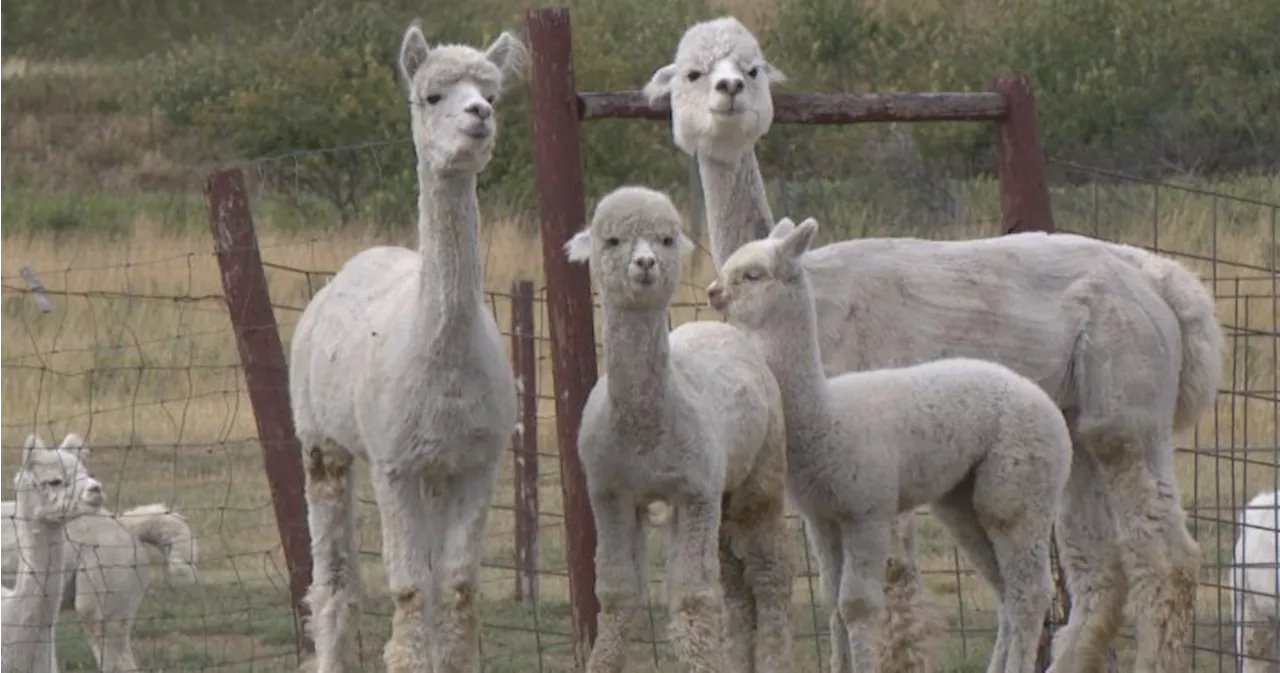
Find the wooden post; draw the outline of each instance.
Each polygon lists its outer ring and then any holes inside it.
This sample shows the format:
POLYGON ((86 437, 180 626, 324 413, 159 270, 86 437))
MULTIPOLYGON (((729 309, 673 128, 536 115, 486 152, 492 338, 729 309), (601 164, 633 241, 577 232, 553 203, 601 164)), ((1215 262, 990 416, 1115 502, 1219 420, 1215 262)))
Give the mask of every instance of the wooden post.
POLYGON ((1006 233, 1016 233, 1030 231, 1054 232, 1050 199, 1045 175, 1044 154, 1039 135, 1037 118, 1031 82, 1023 73, 1009 73, 992 78, 989 89, 1002 94, 1006 99, 1007 113, 1004 119, 996 121, 996 160, 1001 182, 1001 203, 1003 226, 1006 233))
POLYGON ((286 361, 269 295, 243 177, 239 168, 214 172, 207 179, 205 190, 209 220, 226 300, 253 410, 282 545, 289 573, 292 604, 298 619, 307 614, 304 596, 310 584, 312 571, 309 531, 307 523, 301 450, 294 429, 289 398, 286 361))
POLYGON ((561 5, 530 10, 526 20, 532 56, 530 92, 535 173, 539 199, 544 267, 548 284, 547 303, 552 353, 568 567, 576 666, 582 671, 594 642, 599 605, 595 592, 594 559, 596 536, 584 475, 576 451, 577 433, 583 408, 597 375, 590 283, 587 266, 568 262, 562 247, 585 222, 581 169, 578 102, 573 73, 569 9, 561 5))
POLYGON ((513 438, 513 449, 515 465, 515 537, 514 556, 515 578, 514 599, 522 602, 527 595, 536 605, 538 598, 537 576, 539 511, 538 496, 538 441, 537 437, 538 397, 533 304, 534 290, 532 281, 523 280, 512 283, 511 300, 512 359, 517 378, 517 391, 520 402, 520 420, 513 438))

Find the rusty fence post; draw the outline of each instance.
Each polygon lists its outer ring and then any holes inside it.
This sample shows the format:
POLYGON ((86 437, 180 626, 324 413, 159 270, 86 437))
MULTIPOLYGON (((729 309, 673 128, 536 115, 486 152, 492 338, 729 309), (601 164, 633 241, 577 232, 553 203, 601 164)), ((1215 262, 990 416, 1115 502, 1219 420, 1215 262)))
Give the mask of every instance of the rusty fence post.
POLYGON ((547 304, 551 340, 558 438, 565 517, 565 529, 576 666, 582 670, 594 642, 599 605, 595 592, 594 558, 596 535, 583 471, 576 452, 577 433, 586 399, 597 378, 592 301, 587 266, 569 263, 562 247, 585 222, 581 166, 577 91, 574 79, 569 9, 565 5, 531 9, 526 16, 532 59, 530 90, 535 175, 538 190, 544 267, 548 285, 547 304))
POLYGON ((514 491, 515 527, 514 561, 515 573, 514 599, 522 602, 527 595, 535 605, 538 600, 537 578, 539 509, 538 495, 539 477, 537 428, 538 404, 537 369, 533 303, 534 291, 532 280, 513 281, 511 292, 512 361, 517 378, 517 392, 520 403, 520 419, 513 437, 515 485, 514 491))
POLYGON ((280 537, 290 578, 290 591, 295 617, 299 619, 307 614, 304 597, 311 580, 310 538, 307 523, 301 453, 292 422, 285 357, 270 299, 243 176, 239 169, 228 169, 209 174, 205 187, 208 216, 225 296, 257 428, 280 537))
POLYGON ((1054 226, 1045 172, 1044 153, 1039 134, 1038 122, 1031 82, 1025 74, 1016 72, 995 76, 988 89, 1003 94, 1007 103, 1007 114, 1004 119, 996 121, 996 160, 1001 186, 1002 225, 1006 234, 1033 231, 1054 232, 1054 226))

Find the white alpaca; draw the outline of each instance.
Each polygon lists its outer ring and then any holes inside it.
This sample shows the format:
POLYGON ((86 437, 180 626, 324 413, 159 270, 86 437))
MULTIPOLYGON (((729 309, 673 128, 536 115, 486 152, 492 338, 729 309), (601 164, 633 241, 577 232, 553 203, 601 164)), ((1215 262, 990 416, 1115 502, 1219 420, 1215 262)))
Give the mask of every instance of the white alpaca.
POLYGON ((1240 518, 1241 531, 1235 546, 1233 566, 1230 573, 1237 654, 1243 673, 1264 673, 1273 669, 1278 654, 1275 646, 1280 640, 1280 490, 1259 492, 1247 505, 1240 518))
POLYGON ((781 389, 787 428, 788 493, 807 522, 831 614, 832 672, 879 671, 884 577, 898 514, 928 503, 999 597, 997 640, 987 673, 1024 673, 1033 669, 1045 614, 1053 598, 1049 554, 1053 523, 1071 466, 1071 437, 1056 403, 1032 381, 997 363, 967 358, 949 358, 912 366, 843 374, 828 379, 822 370, 812 294, 802 258, 818 226, 812 218, 798 226, 783 218, 767 239, 749 243, 731 255, 708 290, 712 305, 748 335, 766 357, 781 389))
POLYGON ((790 670, 790 608, 792 572, 787 552, 784 513, 785 433, 779 389, 765 362, 740 331, 721 322, 690 322, 669 333, 668 306, 679 284, 681 259, 694 248, 683 233, 679 213, 665 194, 641 187, 622 187, 601 198, 590 226, 565 245, 571 261, 588 261, 603 298, 606 375, 597 382, 585 405, 578 443, 599 539, 595 560, 600 611, 598 635, 587 669, 593 673, 618 673, 625 666, 625 631, 642 603, 647 562, 645 532, 651 502, 664 501, 670 508, 670 540, 665 567, 672 643, 680 660, 696 672, 790 670), (722 624, 728 651, 721 644, 722 624))
MULTIPOLYGON (((133 671, 138 668, 130 644, 133 623, 150 583, 150 557, 143 544, 153 546, 165 556, 164 575, 167 586, 194 582, 198 547, 189 525, 181 515, 161 503, 136 507, 116 516, 105 508, 67 523, 63 567, 66 580, 61 610, 74 608, 85 631, 99 668, 106 673, 133 671)), ((0 502, 0 514, 3 518, 3 570, 6 583, 11 583, 20 562, 17 542, 16 502, 0 502)))
MULTIPOLYGON (((1222 335, 1212 296, 1192 272, 1170 260, 1134 248, 1073 235, 1027 233, 980 240, 945 242, 914 239, 866 239, 833 243, 807 253, 802 261, 812 279, 823 368, 828 375, 921 363, 959 355, 998 362, 1038 383, 1060 405, 1072 429, 1076 452, 1058 532, 1072 600, 1070 622, 1055 636, 1055 673, 1098 670, 1121 621, 1127 595, 1132 589, 1138 624, 1137 671, 1182 672, 1200 561, 1198 547, 1187 531, 1173 469, 1173 429, 1189 427, 1214 401, 1221 370, 1222 335)), ((698 159, 714 258, 720 265, 742 244, 767 235, 773 221, 753 147, 773 123, 770 81, 780 76, 763 58, 754 36, 735 19, 723 18, 693 25, 681 40, 673 63, 658 69, 644 90, 652 100, 670 94, 675 144, 698 159)), ((886 667, 896 671, 909 670, 904 650, 886 667)))
POLYGON ((355 653, 354 631, 360 591, 352 464, 355 455, 369 460, 382 526, 383 553, 396 609, 384 657, 389 672, 469 673, 478 667, 479 628, 477 579, 483 536, 500 457, 516 421, 515 383, 496 324, 485 305, 478 235, 477 175, 490 162, 497 132, 492 108, 507 78, 523 64, 524 45, 510 33, 503 33, 483 52, 464 45, 429 46, 416 22, 404 34, 398 63, 408 91, 419 178, 419 251, 380 246, 358 253, 312 300, 298 323, 292 344, 290 383, 294 419, 305 457, 314 578, 308 597, 319 673, 342 671, 344 656, 355 653))
POLYGON ((100 483, 90 475, 76 455, 80 444, 78 436, 68 435, 59 447, 50 450, 36 435, 30 435, 24 444, 21 468, 15 477, 18 571, 14 589, 4 591, 0 616, 0 670, 16 673, 57 673, 55 645, 58 616, 63 594, 66 527, 68 521, 97 511, 104 501, 100 483))

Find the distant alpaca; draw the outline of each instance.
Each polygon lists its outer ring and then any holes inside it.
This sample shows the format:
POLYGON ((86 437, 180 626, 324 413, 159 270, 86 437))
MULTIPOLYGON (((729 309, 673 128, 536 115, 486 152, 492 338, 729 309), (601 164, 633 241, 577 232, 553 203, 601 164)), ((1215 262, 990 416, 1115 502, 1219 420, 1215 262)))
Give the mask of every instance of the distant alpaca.
POLYGON ((21 467, 14 480, 16 499, 14 519, 17 526, 19 565, 15 588, 4 592, 0 617, 3 627, 0 631, 0 670, 17 673, 54 673, 58 671, 55 648, 57 621, 63 594, 66 523, 76 518, 94 512, 103 504, 101 484, 89 474, 77 456, 81 443, 77 435, 68 435, 57 449, 49 449, 37 435, 30 435, 24 444, 21 467))
POLYGON ((479 666, 478 570, 485 527, 500 457, 516 422, 515 382, 496 324, 484 302, 482 266, 478 241, 477 176, 491 160, 497 131, 492 109, 506 79, 520 69, 526 49, 518 39, 505 31, 483 52, 460 44, 429 47, 417 22, 404 35, 398 64, 408 90, 419 177, 419 251, 380 246, 358 253, 313 299, 299 320, 292 343, 290 386, 296 431, 303 447, 314 579, 308 597, 319 673, 341 672, 345 655, 355 652, 354 630, 360 593, 352 463, 355 455, 369 460, 382 526, 383 553, 396 609, 384 656, 389 673, 469 673, 479 666))
POLYGON ((790 670, 790 611, 792 576, 784 517, 785 429, 778 387, 765 361, 738 330, 721 322, 688 322, 668 334, 668 306, 679 284, 681 258, 694 248, 683 233, 679 214, 666 194, 639 187, 621 187, 600 200, 589 228, 577 234, 566 246, 571 261, 589 261, 603 300, 606 374, 596 383, 585 406, 578 442, 599 539, 596 560, 599 632, 587 669, 593 673, 619 673, 625 664, 625 632, 643 599, 647 561, 645 531, 651 502, 667 502, 671 531, 665 564, 671 636, 678 658, 694 672, 774 672, 790 670), (727 663, 720 640, 727 606, 727 663))
POLYGON ((1257 494, 1246 506, 1240 518, 1241 530, 1235 546, 1233 567, 1230 576, 1232 591, 1233 618, 1236 623, 1236 651, 1244 673, 1264 673, 1273 669, 1277 656, 1276 643, 1280 641, 1280 531, 1280 491, 1264 491, 1257 494))
POLYGON ((828 379, 822 371, 812 294, 801 256, 808 248, 818 224, 810 218, 798 226, 784 218, 765 240, 748 243, 731 255, 708 290, 712 305, 748 335, 766 357, 781 389, 787 428, 788 492, 810 531, 826 597, 831 606, 832 672, 847 673, 879 671, 885 568, 893 542, 894 523, 899 514, 928 503, 999 597, 997 640, 987 673, 1026 673, 1033 670, 1045 613, 1053 600, 1049 550, 1054 521, 1071 466, 1071 438, 1056 403, 1032 381, 999 364, 968 358, 949 358, 913 366, 843 374, 828 379))
MULTIPOLYGON (((138 670, 130 645, 133 623, 150 583, 150 556, 140 542, 158 549, 167 558, 163 570, 167 586, 194 582, 198 547, 189 525, 181 515, 161 503, 136 507, 116 516, 105 508, 67 523, 63 568, 66 581, 61 609, 75 608, 100 668, 105 673, 138 670)), ((3 518, 3 570, 6 583, 16 573, 20 557, 16 540, 15 501, 0 502, 0 514, 3 518)), ((80 454, 83 459, 88 449, 84 448, 80 454)))
MULTIPOLYGON (((1165 673, 1183 672, 1200 557, 1198 547, 1187 532, 1173 469, 1172 430, 1191 426, 1213 404, 1220 376, 1223 339, 1212 296, 1192 272, 1173 261, 1130 247, 1067 234, 1026 233, 979 240, 863 239, 830 244, 804 255, 816 304, 822 363, 827 374, 912 365, 954 355, 996 361, 1037 382, 1060 405, 1073 431, 1077 451, 1058 532, 1073 605, 1068 624, 1055 635, 1055 673, 1099 670, 1122 619, 1126 595, 1133 590, 1139 644, 1135 671, 1165 673)), ((653 101, 670 93, 674 143, 699 161, 713 256, 719 266, 743 243, 767 236, 773 221, 754 149, 774 118, 769 82, 781 77, 764 59, 753 35, 735 19, 728 17, 692 25, 681 39, 673 62, 658 69, 644 90, 653 101)), ((894 671, 915 670, 908 640, 900 640, 884 667, 894 671)))

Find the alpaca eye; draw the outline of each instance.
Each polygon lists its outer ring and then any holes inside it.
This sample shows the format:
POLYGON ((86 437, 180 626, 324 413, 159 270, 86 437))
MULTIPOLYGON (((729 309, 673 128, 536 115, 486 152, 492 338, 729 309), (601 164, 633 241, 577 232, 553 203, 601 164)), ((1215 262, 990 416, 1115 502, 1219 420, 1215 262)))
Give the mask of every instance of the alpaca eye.
POLYGON ((609 247, 613 247, 618 246, 620 242, 619 238, 615 237, 610 237, 606 239, 606 245, 609 247))
POLYGON ((750 68, 747 73, 748 77, 753 78, 753 79, 757 77, 759 73, 759 67, 758 66, 750 68))
POLYGON ((64 483, 62 479, 54 479, 47 482, 46 481, 46 485, 50 487, 60 487, 64 483))
POLYGON ((493 105, 495 102, 496 97, 492 95, 488 95, 490 96, 485 96, 485 99, 488 104, 493 105))
POLYGON ((425 99, 427 104, 431 105, 435 105, 441 101, 443 96, 440 94, 430 94, 425 99))
POLYGON ((670 236, 662 238, 662 245, 669 247, 673 246, 675 242, 674 238, 670 236))
POLYGON ((762 270, 754 269, 749 269, 743 272, 743 279, 750 281, 755 281, 760 280, 763 276, 762 270))
POLYGON ((687 73, 686 77, 689 82, 695 82, 701 78, 703 72, 696 70, 692 70, 687 73))

